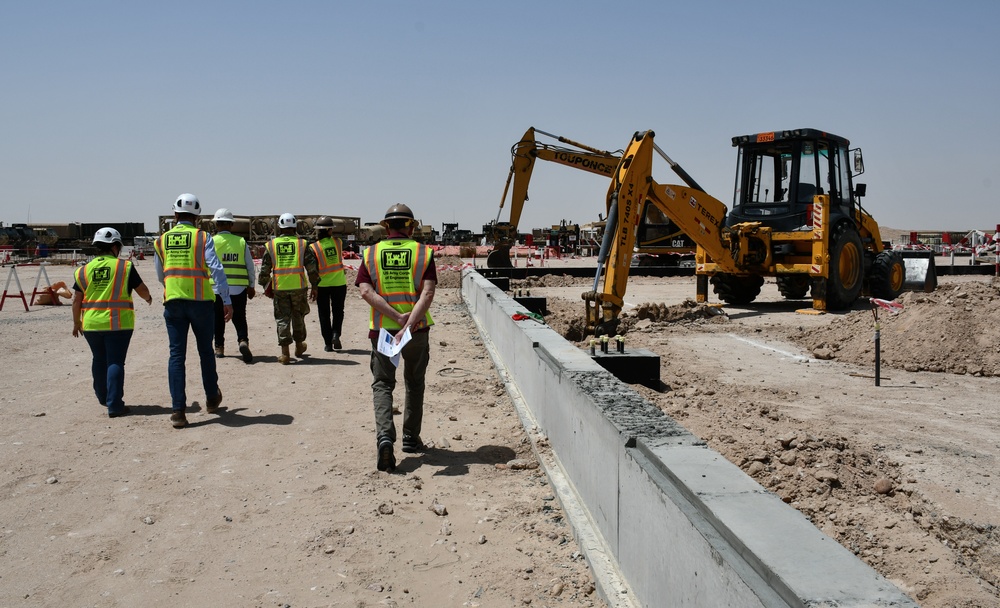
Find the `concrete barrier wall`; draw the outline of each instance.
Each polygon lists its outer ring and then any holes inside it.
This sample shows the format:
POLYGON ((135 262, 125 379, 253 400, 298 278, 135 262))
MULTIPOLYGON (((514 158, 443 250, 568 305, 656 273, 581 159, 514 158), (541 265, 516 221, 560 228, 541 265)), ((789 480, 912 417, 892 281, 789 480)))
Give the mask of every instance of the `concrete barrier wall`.
POLYGON ((470 311, 549 443, 631 590, 634 603, 644 606, 716 606, 747 607, 770 606, 917 606, 905 594, 783 502, 604 369, 587 354, 542 324, 531 320, 514 321, 511 316, 523 309, 506 294, 469 268, 463 272, 462 295, 470 311))

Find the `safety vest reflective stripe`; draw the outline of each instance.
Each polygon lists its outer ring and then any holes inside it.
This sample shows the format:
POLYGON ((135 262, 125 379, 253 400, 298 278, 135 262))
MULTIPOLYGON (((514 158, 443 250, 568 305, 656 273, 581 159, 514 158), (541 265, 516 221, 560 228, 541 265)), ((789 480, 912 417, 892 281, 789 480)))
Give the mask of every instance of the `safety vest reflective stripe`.
POLYGON ((82 321, 84 331, 104 331, 129 330, 134 328, 134 313, 131 296, 127 287, 127 280, 131 270, 131 263, 125 260, 114 259, 113 279, 110 284, 102 281, 96 283, 90 279, 97 270, 110 269, 110 255, 96 258, 76 272, 77 283, 85 295, 82 305, 82 321))
POLYGON ((164 277, 202 277, 204 273, 198 269, 178 268, 172 268, 174 269, 164 270, 164 277))
POLYGON ((205 252, 208 234, 187 224, 179 224, 162 235, 154 242, 154 248, 163 268, 164 282, 164 301, 175 299, 183 299, 200 301, 214 300, 209 272, 206 265, 205 252), (183 247, 165 247, 163 242, 182 237, 182 232, 192 235, 183 247))
POLYGON ((103 309, 132 308, 131 302, 126 300, 108 300, 104 301, 92 301, 88 302, 86 301, 80 306, 84 309, 103 309))
POLYGON ((340 239, 324 238, 312 244, 311 247, 317 259, 319 273, 321 278, 319 286, 322 287, 346 285, 346 278, 342 261, 342 248, 340 239), (328 258, 326 252, 332 247, 335 251, 334 256, 328 258))
POLYGON ((304 263, 304 257, 306 244, 303 239, 291 237, 279 237, 268 242, 266 246, 272 262, 272 271, 274 278, 273 290, 288 290, 303 289, 307 287, 307 281, 304 263), (295 248, 293 256, 277 256, 276 252, 278 244, 293 244, 295 248), (277 242, 281 239, 282 243, 277 242))
POLYGON ((85 266, 79 267, 76 272, 76 281, 82 292, 86 292, 87 287, 89 283, 86 277, 85 266))

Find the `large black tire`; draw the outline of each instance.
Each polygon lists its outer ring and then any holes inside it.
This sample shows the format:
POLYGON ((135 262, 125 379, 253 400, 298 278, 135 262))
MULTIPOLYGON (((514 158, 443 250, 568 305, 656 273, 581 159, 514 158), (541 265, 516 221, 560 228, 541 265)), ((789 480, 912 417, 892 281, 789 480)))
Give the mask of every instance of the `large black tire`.
POLYGON ((842 223, 834 231, 831 238, 829 275, 827 281, 827 309, 832 310, 844 310, 850 308, 860 295, 863 284, 863 267, 864 253, 860 237, 855 227, 848 223, 842 223))
POLYGON ((883 251, 877 255, 872 265, 869 285, 872 296, 879 299, 894 300, 904 291, 905 275, 905 266, 903 258, 899 252, 883 251))
POLYGON ((742 276, 720 273, 711 277, 711 282, 714 291, 722 301, 732 305, 742 305, 752 303, 760 293, 764 280, 763 276, 742 276))
POLYGON ((787 299, 804 299, 810 289, 810 277, 807 275, 783 275, 776 278, 778 289, 782 296, 787 299))

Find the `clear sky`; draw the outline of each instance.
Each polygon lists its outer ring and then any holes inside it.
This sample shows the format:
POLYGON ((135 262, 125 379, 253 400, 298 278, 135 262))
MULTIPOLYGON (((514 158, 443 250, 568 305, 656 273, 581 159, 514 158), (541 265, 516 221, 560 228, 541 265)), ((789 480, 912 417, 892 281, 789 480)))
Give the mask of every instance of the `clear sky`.
MULTIPOLYGON (((529 126, 607 150, 624 148, 635 130, 655 130, 658 144, 714 197, 731 202, 735 164, 734 135, 799 127, 823 129, 845 137, 865 151, 866 209, 885 227, 913 230, 991 228, 1000 221, 1000 174, 1000 1, 687 2, 653 1, 360 2, 306 1, 165 2, 0 0, 0 222, 144 222, 151 231, 179 193, 195 192, 209 212, 228 206, 235 214, 326 213, 378 221, 389 204, 404 202, 437 230, 446 221, 477 231, 498 214, 512 146, 529 126)), ((520 225, 522 231, 566 220, 583 224, 604 213, 607 179, 550 163, 538 162, 520 225)), ((653 176, 663 184, 680 181, 660 160, 653 176)))

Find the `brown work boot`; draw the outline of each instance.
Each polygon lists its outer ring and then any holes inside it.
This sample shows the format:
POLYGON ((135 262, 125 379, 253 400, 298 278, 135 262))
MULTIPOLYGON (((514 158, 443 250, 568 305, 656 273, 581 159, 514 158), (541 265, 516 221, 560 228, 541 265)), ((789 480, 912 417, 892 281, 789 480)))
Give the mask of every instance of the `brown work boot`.
POLYGON ((217 396, 211 399, 207 399, 206 404, 206 412, 210 414, 214 414, 218 413, 220 404, 221 404, 223 396, 222 393, 221 388, 219 388, 217 396))
POLYGON ((186 427, 188 423, 184 412, 176 411, 171 414, 170 420, 173 428, 180 429, 186 427))
POLYGON ((301 358, 304 353, 305 353, 307 349, 307 345, 305 341, 296 343, 295 354, 296 358, 301 358))
POLYGON ((217 358, 223 358, 224 356, 224 347, 222 346, 216 346, 214 350, 215 356, 217 358))
POLYGON ((287 365, 289 363, 290 359, 289 345, 281 345, 281 354, 278 358, 278 362, 283 365, 287 365))

